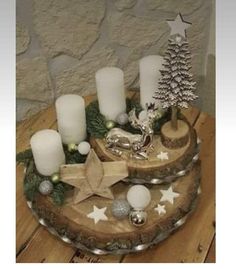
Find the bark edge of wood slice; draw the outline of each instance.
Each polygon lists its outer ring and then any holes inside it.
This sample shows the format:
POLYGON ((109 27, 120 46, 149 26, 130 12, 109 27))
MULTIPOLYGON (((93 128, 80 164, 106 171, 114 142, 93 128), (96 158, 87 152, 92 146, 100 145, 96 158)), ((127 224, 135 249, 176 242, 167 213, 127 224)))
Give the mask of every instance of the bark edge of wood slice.
POLYGON ((187 122, 182 120, 178 120, 177 122, 177 126, 178 126, 177 130, 174 130, 171 125, 171 121, 166 122, 161 128, 161 141, 163 145, 167 148, 172 149, 178 149, 183 147, 187 144, 189 140, 189 136, 190 128, 187 122))
POLYGON ((96 152, 99 157, 102 161, 116 161, 123 160, 127 161, 130 182, 134 182, 133 179, 138 180, 143 182, 141 183, 150 183, 154 179, 161 179, 162 183, 163 181, 169 182, 171 176, 173 181, 178 177, 178 173, 184 170, 192 164, 194 156, 199 152, 199 146, 197 143, 197 134, 194 128, 186 121, 187 126, 189 131, 187 136, 188 140, 186 145, 181 148, 176 148, 170 149, 164 146, 161 140, 161 136, 155 135, 153 140, 155 151, 151 155, 149 160, 135 160, 129 157, 128 158, 128 153, 121 156, 116 156, 106 149, 104 139, 100 139, 92 137, 90 139, 90 143, 92 147, 96 152), (169 160, 162 161, 157 159, 157 154, 161 151, 169 151, 169 160))
MULTIPOLYGON (((169 202, 165 202, 167 213, 164 215, 160 215, 154 210, 161 196, 160 189, 167 189, 169 186, 157 185, 150 188, 152 200, 148 207, 144 210, 148 213, 148 221, 143 227, 134 227, 129 223, 128 218, 120 221, 116 219, 112 216, 111 209, 112 200, 107 199, 94 196, 78 204, 77 210, 67 206, 66 204, 60 207, 54 205, 51 199, 39 194, 33 203, 32 207, 39 219, 44 220, 45 226, 52 230, 52 227, 62 239, 66 236, 74 246, 80 248, 82 244, 88 250, 92 252, 95 248, 114 254, 120 254, 122 250, 126 253, 134 252, 138 251, 138 246, 145 244, 151 247, 154 243, 153 240, 160 237, 166 238, 172 233, 174 227, 178 228, 176 224, 183 218, 187 217, 195 208, 197 200, 200 183, 201 170, 200 161, 198 161, 190 172, 179 180, 171 184, 174 191, 181 193, 172 206, 169 202), (92 219, 87 218, 87 214, 91 212, 95 203, 99 208, 107 206, 106 214, 108 217, 108 221, 99 221, 96 225, 92 219), (165 237, 164 234, 169 235, 165 237)), ((121 182, 114 185, 114 192, 116 195, 115 199, 120 199, 120 195, 125 195, 130 185, 126 183, 121 182)))

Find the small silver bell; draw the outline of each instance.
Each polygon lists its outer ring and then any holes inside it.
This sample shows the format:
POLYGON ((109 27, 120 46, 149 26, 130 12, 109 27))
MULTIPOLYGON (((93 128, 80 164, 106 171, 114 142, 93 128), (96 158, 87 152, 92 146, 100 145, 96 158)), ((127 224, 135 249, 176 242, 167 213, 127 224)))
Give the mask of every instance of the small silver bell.
POLYGON ((147 219, 147 213, 145 211, 139 210, 132 210, 129 215, 129 219, 131 223, 132 224, 137 227, 143 226, 146 223, 147 219))

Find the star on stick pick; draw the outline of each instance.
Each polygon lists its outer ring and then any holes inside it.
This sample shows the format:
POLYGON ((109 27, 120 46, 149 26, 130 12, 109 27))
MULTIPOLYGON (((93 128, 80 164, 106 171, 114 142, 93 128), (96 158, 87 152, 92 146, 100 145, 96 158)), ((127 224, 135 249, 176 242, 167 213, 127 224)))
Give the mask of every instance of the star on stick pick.
POLYGON ((107 208, 107 207, 102 208, 100 209, 95 206, 93 206, 93 211, 91 213, 87 214, 87 217, 93 219, 94 219, 94 221, 95 225, 98 221, 99 223, 99 220, 108 220, 107 215, 106 217, 105 212, 107 208))
POLYGON ((166 160, 168 160, 169 159, 168 152, 163 152, 161 151, 157 156, 157 158, 161 160, 161 161, 166 160))
POLYGON ((75 187, 73 201, 74 205, 94 195, 97 195, 105 198, 114 199, 114 197, 110 187, 122 179, 128 176, 128 172, 127 165, 125 161, 108 162, 101 162, 93 149, 92 149, 89 154, 86 160, 85 164, 79 164, 63 165, 60 167, 60 171, 61 181, 66 183, 75 187))
POLYGON ((180 194, 175 192, 174 193, 171 185, 167 190, 160 190, 161 194, 162 192, 162 198, 161 196, 160 202, 168 201, 168 202, 172 204, 174 203, 174 199, 178 197, 179 197, 180 194))
POLYGON ((192 25, 191 24, 191 23, 184 21, 181 14, 179 13, 175 19, 174 21, 167 21, 167 22, 169 25, 171 29, 171 31, 170 35, 173 35, 178 34, 185 38, 186 36, 186 32, 185 30, 192 25))
POLYGON ((155 208, 153 209, 157 212, 158 212, 159 215, 165 214, 166 212, 165 205, 157 204, 159 205, 155 208))

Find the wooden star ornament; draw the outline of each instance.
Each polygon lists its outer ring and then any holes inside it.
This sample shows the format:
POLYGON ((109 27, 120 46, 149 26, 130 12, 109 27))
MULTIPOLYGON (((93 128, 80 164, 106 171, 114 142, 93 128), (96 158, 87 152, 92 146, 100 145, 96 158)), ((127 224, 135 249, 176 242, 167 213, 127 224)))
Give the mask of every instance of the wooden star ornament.
POLYGON ((93 149, 91 149, 89 154, 84 164, 80 164, 62 165, 60 168, 60 175, 61 181, 66 183, 75 187, 74 192, 73 203, 76 204, 94 195, 97 195, 106 198, 110 199, 114 199, 113 193, 110 188, 114 184, 128 176, 128 170, 127 165, 125 161, 105 162, 101 162, 93 149))

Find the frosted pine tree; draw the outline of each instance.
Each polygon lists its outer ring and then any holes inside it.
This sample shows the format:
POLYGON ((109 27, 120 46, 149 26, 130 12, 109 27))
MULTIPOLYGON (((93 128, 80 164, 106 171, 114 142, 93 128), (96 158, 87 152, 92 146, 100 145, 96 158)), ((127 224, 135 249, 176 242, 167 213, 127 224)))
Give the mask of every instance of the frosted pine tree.
POLYGON ((170 38, 169 40, 168 47, 164 58, 163 69, 159 71, 161 72, 161 77, 159 83, 158 89, 155 93, 154 98, 160 100, 162 104, 163 108, 167 108, 171 107, 171 125, 173 129, 177 130, 177 108, 179 107, 184 108, 188 108, 188 103, 196 99, 198 97, 193 93, 196 89, 196 82, 193 81, 193 75, 189 71, 191 68, 190 60, 191 62, 191 57, 188 46, 188 42, 178 35, 175 39, 170 38))

